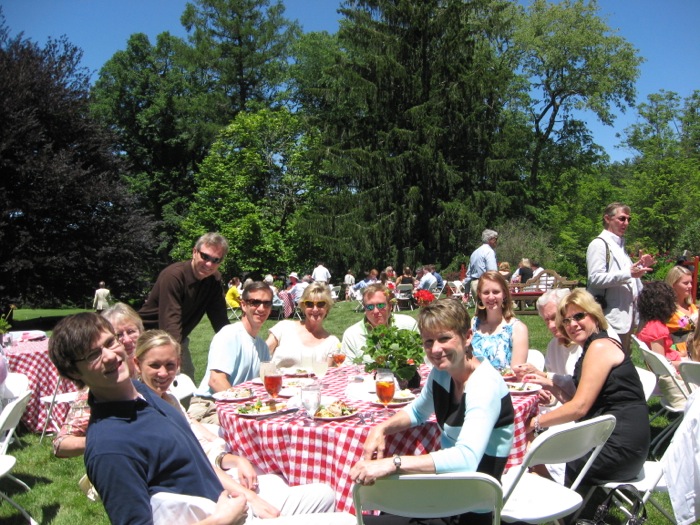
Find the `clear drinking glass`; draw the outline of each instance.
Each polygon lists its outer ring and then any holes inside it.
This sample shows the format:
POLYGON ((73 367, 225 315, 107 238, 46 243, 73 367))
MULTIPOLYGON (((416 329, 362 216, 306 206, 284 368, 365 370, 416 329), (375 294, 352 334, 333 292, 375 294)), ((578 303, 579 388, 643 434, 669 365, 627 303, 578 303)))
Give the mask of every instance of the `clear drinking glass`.
POLYGON ((322 384, 322 381, 326 374, 329 366, 329 361, 331 358, 329 352, 327 348, 316 348, 313 353, 312 368, 314 373, 322 384))
POLYGON ((395 390, 395 382, 393 373, 388 369, 377 369, 375 379, 376 394, 380 401, 384 406, 384 413, 387 415, 393 414, 388 408, 388 406, 394 398, 395 390))
POLYGON ((301 402, 305 410, 307 418, 311 424, 314 424, 314 416, 320 405, 321 401, 321 386, 318 382, 314 382, 301 387, 301 402))

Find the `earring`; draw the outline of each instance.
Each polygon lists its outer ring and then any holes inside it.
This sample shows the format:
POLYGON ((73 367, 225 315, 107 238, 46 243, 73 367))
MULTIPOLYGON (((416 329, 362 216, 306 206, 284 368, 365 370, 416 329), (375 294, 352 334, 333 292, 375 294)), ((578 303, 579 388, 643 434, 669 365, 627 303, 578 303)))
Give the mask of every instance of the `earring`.
POLYGON ((485 310, 486 308, 481 299, 478 299, 477 304, 477 308, 481 310, 485 310))

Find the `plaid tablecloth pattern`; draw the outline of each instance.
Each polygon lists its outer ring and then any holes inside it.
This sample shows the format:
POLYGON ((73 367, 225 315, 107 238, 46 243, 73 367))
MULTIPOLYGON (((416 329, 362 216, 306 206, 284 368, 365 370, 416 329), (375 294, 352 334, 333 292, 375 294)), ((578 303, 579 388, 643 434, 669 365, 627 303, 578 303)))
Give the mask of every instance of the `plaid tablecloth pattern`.
POLYGON ((295 308, 293 296, 288 292, 283 290, 278 293, 279 298, 283 301, 283 310, 285 318, 289 318, 293 313, 295 308))
MULTIPOLYGON (((218 402, 219 419, 226 440, 234 452, 245 457, 266 472, 280 473, 292 485, 320 482, 328 484, 335 490, 337 510, 352 512, 352 481, 349 474, 351 467, 361 459, 363 444, 372 426, 386 418, 379 413, 382 409, 367 402, 354 400, 348 402, 363 412, 374 412, 374 423, 367 418, 365 425, 356 416, 342 421, 320 422, 315 426, 305 426, 306 420, 298 412, 260 420, 240 417, 234 414, 235 403, 218 402)), ((440 431, 435 421, 431 421, 425 424, 391 436, 387 440, 388 454, 411 455, 423 454, 439 448, 440 431)), ((515 438, 507 468, 520 464, 524 457, 527 445, 525 424, 537 410, 537 395, 532 395, 512 396, 516 419, 515 428, 515 438)), ((331 369, 324 379, 323 394, 344 399, 351 367, 342 367, 337 369, 331 369)), ((243 385, 253 388, 257 395, 266 395, 263 386, 250 382, 243 385)))
MULTIPOLYGON (((5 354, 9 364, 10 371, 25 374, 29 379, 29 387, 33 392, 21 421, 30 431, 37 433, 42 432, 48 413, 40 398, 47 395, 53 395, 59 376, 55 367, 48 357, 48 339, 38 341, 19 342, 18 346, 7 350, 5 354)), ((48 430, 58 431, 63 422, 70 407, 70 403, 56 403, 53 410, 51 424, 48 430)), ((76 390, 76 386, 70 381, 62 380, 58 393, 71 392, 76 390)))

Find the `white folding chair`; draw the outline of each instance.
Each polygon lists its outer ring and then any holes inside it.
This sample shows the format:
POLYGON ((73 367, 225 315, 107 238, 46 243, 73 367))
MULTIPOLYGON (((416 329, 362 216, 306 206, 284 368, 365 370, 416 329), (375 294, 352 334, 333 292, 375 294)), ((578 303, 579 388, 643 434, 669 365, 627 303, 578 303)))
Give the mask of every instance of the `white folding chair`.
POLYGON ((463 284, 459 281, 448 281, 447 284, 448 289, 450 292, 450 296, 454 298, 462 300, 464 296, 464 288, 463 284))
POLYGON ((493 513, 492 525, 501 523, 501 509, 503 502, 501 485, 496 479, 485 474, 475 472, 465 473, 393 475, 378 479, 373 485, 354 484, 353 489, 353 501, 358 525, 363 525, 362 510, 378 510, 402 517, 435 518, 453 516, 470 512, 493 513))
MULTIPOLYGON (((657 381, 663 377, 669 377, 673 383, 687 400, 687 395, 681 382, 677 379, 677 375, 674 367, 665 358, 650 350, 646 344, 633 335, 632 338, 639 347, 645 362, 650 369, 657 377, 657 381)), ((672 405, 663 397, 661 397, 662 410, 655 415, 652 420, 662 412, 673 413, 679 415, 676 419, 667 425, 651 442, 650 447, 652 456, 655 457, 659 449, 666 441, 672 437, 676 429, 681 422, 683 417, 683 408, 677 408, 672 405)))
POLYGON ((576 490, 608 439, 615 427, 615 416, 605 415, 577 423, 554 426, 533 440, 522 464, 504 475, 502 481, 504 492, 504 505, 501 518, 505 522, 544 523, 562 518, 577 510, 582 505, 583 500, 576 490), (531 465, 565 463, 584 456, 593 451, 570 488, 548 479, 529 472, 531 465))
POLYGON ((331 297, 334 301, 338 301, 340 296, 341 288, 342 287, 338 285, 336 286, 332 286, 331 289, 331 297))
POLYGON ((170 387, 170 391, 178 400, 182 400, 194 394, 197 388, 192 379, 187 375, 183 373, 179 373, 176 377, 170 387))
POLYGON ((531 364, 537 368, 538 370, 543 371, 545 366, 545 358, 544 354, 540 351, 536 349, 528 349, 527 363, 531 364))
POLYGON ((59 376, 56 382, 56 386, 52 395, 43 396, 39 399, 44 405, 48 405, 47 414, 39 443, 43 442, 47 429, 51 422, 54 408, 57 403, 70 403, 74 402, 79 392, 76 391, 58 394, 61 383, 62 385, 63 378, 59 376))
POLYGON ((0 455, 6 454, 16 429, 29 401, 31 395, 31 391, 27 390, 25 392, 5 406, 0 413, 0 455))
POLYGON ((15 372, 9 372, 3 385, 4 391, 3 397, 6 399, 12 399, 18 397, 29 389, 29 379, 27 375, 15 372))
MULTIPOLYGON (((26 490, 32 490, 24 482, 9 474, 16 463, 16 458, 10 455, 4 454, 0 454, 0 479, 7 477, 9 479, 14 481, 26 490)), ((36 521, 30 516, 26 510, 1 490, 0 491, 0 498, 5 500, 21 513, 30 525, 38 525, 36 521)))
POLYGON ((700 362, 683 361, 679 366, 679 372, 689 392, 690 392, 696 389, 700 386, 700 362))
POLYGON ((412 294, 414 288, 412 284, 399 284, 396 288, 395 295, 396 301, 396 311, 400 311, 403 305, 407 307, 403 309, 409 309, 413 310, 413 301, 412 294))
POLYGON ((241 318, 242 312, 240 308, 234 308, 230 306, 228 308, 228 317, 229 321, 240 320, 241 318))
POLYGON ((635 367, 636 370, 641 381, 646 401, 647 401, 651 398, 655 391, 657 383, 657 379, 655 374, 651 371, 640 367, 635 367))

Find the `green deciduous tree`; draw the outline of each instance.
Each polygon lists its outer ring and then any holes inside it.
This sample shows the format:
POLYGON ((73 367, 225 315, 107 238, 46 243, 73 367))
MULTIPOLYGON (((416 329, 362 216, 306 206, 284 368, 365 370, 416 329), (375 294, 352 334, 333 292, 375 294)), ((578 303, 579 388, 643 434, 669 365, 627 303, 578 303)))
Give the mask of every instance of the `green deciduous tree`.
POLYGON ((204 231, 218 231, 229 239, 231 249, 221 271, 228 274, 238 274, 242 271, 272 271, 285 270, 290 262, 299 261, 300 254, 307 253, 313 241, 296 235, 296 217, 305 207, 310 195, 323 192, 317 181, 318 166, 310 158, 309 151, 318 139, 316 134, 306 131, 303 118, 284 109, 239 114, 220 134, 203 163, 197 178, 198 190, 189 213, 183 224, 182 240, 178 255, 185 257, 191 249, 192 240, 204 231))
POLYGON ((0 245, 0 267, 3 277, 0 287, 0 299, 19 301, 39 306, 73 303, 81 305, 90 300, 97 282, 102 279, 108 282, 118 297, 127 298, 142 291, 154 243, 152 219, 141 212, 121 181, 120 172, 123 168, 112 147, 113 138, 90 117, 88 109, 88 74, 79 65, 82 52, 65 39, 51 40, 42 48, 20 36, 11 38, 0 14, 0 177, 0 245))

